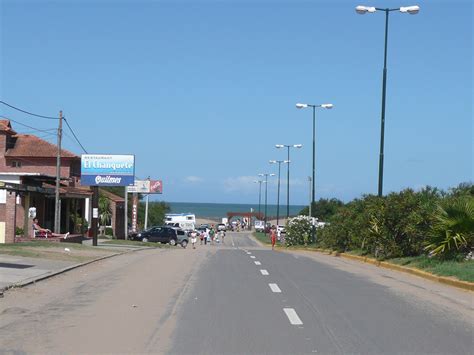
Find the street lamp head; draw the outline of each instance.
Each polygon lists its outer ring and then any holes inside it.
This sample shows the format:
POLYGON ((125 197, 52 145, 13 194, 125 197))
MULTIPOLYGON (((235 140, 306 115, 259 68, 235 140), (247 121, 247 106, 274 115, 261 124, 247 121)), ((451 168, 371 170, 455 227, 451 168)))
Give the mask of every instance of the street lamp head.
POLYGON ((283 163, 287 164, 291 162, 290 160, 287 160, 283 161, 283 163))
POLYGON ((362 15, 368 13, 366 12, 372 13, 376 12, 376 8, 374 7, 370 7, 358 5, 355 9, 357 13, 362 15))
POLYGON ((321 107, 327 109, 332 109, 334 105, 333 104, 329 104, 330 103, 326 104, 322 104, 321 107))
POLYGON ((262 173, 261 173, 260 173, 257 175, 262 177, 266 175, 262 173))
POLYGON ((275 160, 269 160, 269 163, 271 164, 275 164, 278 162, 275 160))
POLYGON ((269 176, 276 176, 276 174, 272 173, 273 174, 269 174, 269 176))
POLYGON ((276 144, 275 147, 278 148, 284 148, 284 145, 280 144, 276 144))
POLYGON ((307 108, 308 106, 308 104, 298 103, 296 104, 296 108, 300 109, 307 108))
POLYGON ((399 11, 402 13, 408 13, 413 15, 418 13, 420 9, 420 7, 416 5, 415 6, 401 7, 400 7, 399 11))
POLYGON ((301 144, 296 144, 292 146, 295 148, 302 148, 303 145, 301 144))

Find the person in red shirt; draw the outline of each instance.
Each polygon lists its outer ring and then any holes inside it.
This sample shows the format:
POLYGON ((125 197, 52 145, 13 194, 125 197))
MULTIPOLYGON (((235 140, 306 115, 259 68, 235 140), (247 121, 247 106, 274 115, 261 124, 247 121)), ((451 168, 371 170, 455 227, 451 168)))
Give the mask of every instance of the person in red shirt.
POLYGON ((276 241, 276 229, 274 225, 273 225, 270 232, 271 242, 272 246, 272 250, 274 250, 274 248, 276 241))

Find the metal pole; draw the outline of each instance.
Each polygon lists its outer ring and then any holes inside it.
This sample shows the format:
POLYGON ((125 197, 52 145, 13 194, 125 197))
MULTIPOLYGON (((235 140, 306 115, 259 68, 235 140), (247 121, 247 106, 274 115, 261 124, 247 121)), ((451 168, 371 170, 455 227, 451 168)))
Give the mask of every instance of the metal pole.
POLYGON ((313 106, 313 159, 312 178, 312 203, 316 202, 315 201, 315 116, 316 106, 313 106))
POLYGON ((60 179, 61 157, 61 150, 62 130, 62 126, 63 114, 61 110, 59 113, 59 123, 57 137, 57 154, 56 175, 55 198, 55 208, 54 231, 56 233, 60 233, 60 196, 59 192, 60 184, 60 179))
POLYGON ((99 209, 99 187, 97 186, 93 186, 92 189, 93 193, 92 198, 92 209, 93 213, 92 214, 91 225, 93 241, 93 246, 97 246, 98 223, 99 209))
POLYGON ((380 198, 383 194, 383 176, 384 154, 384 136, 385 118, 386 96, 387 69, 387 53, 388 31, 389 9, 385 9, 386 18, 385 27, 384 66, 383 71, 383 78, 382 99, 381 122, 381 132, 380 145, 379 168, 378 195, 380 198))
POLYGON ((287 158, 288 163, 287 170, 287 222, 289 218, 289 196, 290 192, 289 187, 290 169, 290 147, 289 145, 287 146, 288 150, 287 158))
POLYGON ((146 199, 145 212, 145 218, 144 227, 145 231, 147 229, 148 219, 148 209, 149 199, 149 195, 146 195, 146 199))
POLYGON ((279 210, 280 192, 280 179, 281 163, 283 162, 279 161, 278 162, 278 181, 277 204, 277 227, 279 224, 279 210))
POLYGON ((258 207, 259 218, 261 215, 261 189, 262 181, 259 181, 259 209, 258 207))
POLYGON ((310 176, 308 176, 309 188, 309 216, 311 219, 312 215, 312 202, 311 204, 312 195, 311 184, 311 180, 312 180, 310 176))
POLYGON ((124 197, 125 195, 124 210, 124 237, 126 241, 128 238, 128 186, 125 186, 125 190, 124 197))
POLYGON ((265 218, 264 216, 265 227, 266 229, 267 219, 267 196, 268 178, 268 174, 265 174, 265 218))

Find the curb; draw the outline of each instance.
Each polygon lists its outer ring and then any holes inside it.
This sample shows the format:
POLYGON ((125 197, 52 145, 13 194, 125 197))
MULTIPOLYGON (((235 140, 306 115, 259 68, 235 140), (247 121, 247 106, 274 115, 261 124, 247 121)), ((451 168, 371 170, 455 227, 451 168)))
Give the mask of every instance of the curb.
POLYGON ((370 264, 392 270, 406 273, 421 277, 429 280, 455 287, 468 291, 474 291, 474 283, 471 282, 458 280, 447 277, 435 275, 424 271, 404 266, 398 265, 383 261, 381 261, 368 257, 359 256, 345 253, 341 253, 323 249, 306 249, 303 248, 299 249, 292 249, 297 250, 310 251, 317 252, 344 258, 361 262, 370 264))
POLYGON ((21 288, 28 285, 32 284, 38 281, 44 280, 77 268, 96 262, 113 257, 125 254, 142 250, 151 249, 147 247, 142 247, 144 248, 134 249, 130 250, 105 256, 85 262, 78 264, 73 265, 60 269, 56 271, 52 271, 44 274, 9 285, 0 289, 0 297, 2 297, 4 292, 10 289, 15 288, 21 288))

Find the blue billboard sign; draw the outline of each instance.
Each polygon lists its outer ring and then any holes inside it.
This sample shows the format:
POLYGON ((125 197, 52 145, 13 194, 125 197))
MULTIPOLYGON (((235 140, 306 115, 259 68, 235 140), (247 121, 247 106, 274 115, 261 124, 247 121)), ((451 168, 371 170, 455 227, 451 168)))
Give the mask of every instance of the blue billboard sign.
POLYGON ((134 174, 135 170, 134 155, 111 155, 89 154, 83 154, 81 157, 81 185, 86 186, 133 186, 135 181, 134 174))

